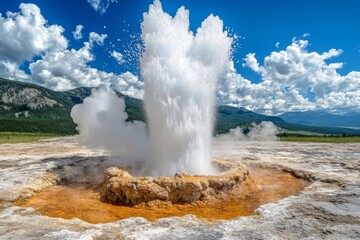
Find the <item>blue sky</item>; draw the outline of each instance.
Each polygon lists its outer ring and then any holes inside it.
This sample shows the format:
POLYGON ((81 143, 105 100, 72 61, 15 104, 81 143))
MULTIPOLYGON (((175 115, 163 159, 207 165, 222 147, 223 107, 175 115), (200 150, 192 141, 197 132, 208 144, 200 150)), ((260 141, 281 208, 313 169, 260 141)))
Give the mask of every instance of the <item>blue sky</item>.
MULTIPOLYGON (((240 36, 233 60, 235 69, 226 81, 236 82, 240 85, 246 85, 239 77, 248 80, 252 85, 247 84, 255 91, 257 84, 268 81, 274 74, 264 65, 264 58, 275 52, 279 52, 286 49, 297 40, 306 40, 306 46, 301 51, 305 53, 318 53, 319 55, 332 49, 340 51, 332 57, 325 58, 319 71, 324 68, 323 64, 339 63, 343 65, 335 70, 339 78, 343 77, 342 81, 348 83, 351 76, 351 87, 336 90, 336 107, 332 107, 333 103, 315 88, 324 88, 325 95, 332 92, 331 87, 336 83, 331 83, 329 88, 325 87, 325 79, 320 79, 321 84, 314 84, 314 79, 306 80, 309 84, 309 90, 300 83, 290 83, 277 88, 284 92, 292 88, 301 92, 292 94, 291 104, 303 106, 290 108, 293 111, 299 111, 323 109, 329 111, 342 113, 350 111, 359 111, 358 103, 360 96, 356 94, 360 89, 356 74, 347 75, 351 72, 360 72, 360 15, 358 11, 360 7, 360 2, 355 0, 337 1, 333 0, 303 1, 277 0, 272 1, 264 0, 219 0, 199 1, 181 0, 177 1, 169 0, 162 0, 163 9, 171 15, 175 15, 177 8, 183 5, 190 10, 190 30, 195 31, 206 17, 212 13, 219 16, 234 34, 240 36), (250 67, 245 60, 248 53, 255 53, 256 60, 262 70, 250 67), (346 91, 355 92, 350 96, 339 96, 346 91), (351 104, 344 106, 344 102, 338 101, 356 101, 351 104), (307 101, 297 99, 299 94, 307 101)), ((133 36, 139 36, 142 13, 147 11, 151 0, 99 0, 104 4, 109 4, 108 9, 94 9, 95 0, 60 0, 45 1, 41 0, 26 1, 16 0, 2 0, 0 7, 1 16, 6 19, 6 12, 20 12, 19 7, 20 3, 33 3, 41 10, 41 14, 46 21, 45 26, 56 25, 63 27, 62 35, 69 43, 61 50, 68 49, 80 50, 89 38, 89 32, 108 35, 101 44, 94 44, 89 51, 94 55, 95 60, 85 60, 86 65, 98 70, 122 76, 123 73, 128 72, 139 78, 135 57, 128 59, 128 54, 124 54, 133 36), (82 39, 74 39, 73 32, 78 24, 83 25, 82 39), (114 50, 123 55, 124 62, 120 64, 110 55, 114 50)), ((265 92, 256 92, 257 97, 264 98, 257 106, 255 99, 247 102, 241 99, 247 97, 238 89, 227 89, 229 93, 218 97, 221 103, 243 106, 255 111, 270 114, 277 114, 289 109, 287 105, 276 100, 281 97, 288 101, 281 93, 270 96, 264 97, 265 92), (269 101, 273 101, 272 106, 265 106, 269 101), (281 110, 277 105, 283 105, 281 110)), ((40 50, 34 52, 30 58, 17 61, 17 67, 29 76, 30 81, 37 82, 28 66, 33 62, 42 59, 48 50, 40 50)), ((13 73, 6 73, 10 67, 3 67, 3 77, 14 78, 21 75, 13 73)), ((9 62, 14 62, 7 54, 0 51, 0 60, 4 59, 9 62)), ((39 84, 58 90, 62 89, 41 80, 39 84)), ((294 78, 309 78, 302 73, 301 77, 294 78)), ((28 78, 23 75, 23 81, 28 78)), ((295 81, 289 78, 285 81, 295 81)), ((141 88, 141 84, 135 86, 141 88)))

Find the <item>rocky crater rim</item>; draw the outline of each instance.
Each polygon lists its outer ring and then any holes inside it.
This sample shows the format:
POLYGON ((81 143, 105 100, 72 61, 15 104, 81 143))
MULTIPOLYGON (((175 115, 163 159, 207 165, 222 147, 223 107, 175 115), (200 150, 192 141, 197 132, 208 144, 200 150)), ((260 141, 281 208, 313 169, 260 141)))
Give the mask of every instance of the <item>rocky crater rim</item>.
POLYGON ((239 188, 243 182, 247 179, 249 172, 245 165, 239 162, 226 161, 222 160, 214 160, 214 164, 220 169, 221 174, 217 175, 195 175, 184 173, 178 173, 173 177, 135 177, 130 174, 128 169, 120 167, 111 167, 104 171, 104 181, 100 193, 100 200, 117 205, 121 205, 157 207, 165 206, 173 204, 177 204, 201 202, 212 202, 225 194, 229 194, 239 188))

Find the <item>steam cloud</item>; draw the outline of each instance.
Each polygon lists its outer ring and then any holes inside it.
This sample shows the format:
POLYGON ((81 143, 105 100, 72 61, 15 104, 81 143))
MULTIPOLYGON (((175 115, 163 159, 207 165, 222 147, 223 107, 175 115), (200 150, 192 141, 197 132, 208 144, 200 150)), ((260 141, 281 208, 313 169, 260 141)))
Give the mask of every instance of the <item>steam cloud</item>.
POLYGON ((83 103, 72 107, 71 116, 77 125, 77 129, 80 133, 77 137, 77 141, 88 148, 105 150, 113 155, 122 156, 126 159, 126 163, 130 164, 145 159, 148 146, 148 138, 145 123, 140 121, 126 122, 128 116, 125 110, 125 101, 117 96, 115 92, 104 86, 93 90, 91 96, 85 98, 83 103))
POLYGON ((242 127, 238 127, 229 130, 229 133, 217 135, 217 139, 223 141, 277 141, 278 139, 277 135, 279 132, 278 128, 271 122, 269 121, 264 121, 258 124, 254 123, 253 123, 250 128, 249 132, 246 135, 244 132, 244 128, 242 127))

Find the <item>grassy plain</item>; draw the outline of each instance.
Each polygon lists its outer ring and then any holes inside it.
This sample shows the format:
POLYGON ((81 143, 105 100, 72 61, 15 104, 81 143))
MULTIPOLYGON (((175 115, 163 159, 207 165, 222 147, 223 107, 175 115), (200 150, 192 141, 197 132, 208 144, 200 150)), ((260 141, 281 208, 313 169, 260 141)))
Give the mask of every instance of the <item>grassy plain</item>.
POLYGON ((0 144, 9 143, 19 143, 34 142, 39 140, 44 139, 62 136, 63 135, 48 133, 38 133, 18 132, 0 132, 0 144))
MULTIPOLYGON (((42 133, 20 132, 0 132, 0 144, 9 143, 22 143, 39 141, 39 140, 51 138, 65 136, 61 134, 47 133, 42 133)), ((309 142, 332 143, 343 143, 360 142, 360 136, 345 136, 347 137, 339 136, 280 136, 280 141, 287 142, 309 142)))
POLYGON ((281 136, 280 139, 280 141, 289 142, 311 142, 330 143, 343 143, 360 142, 360 136, 344 136, 346 137, 340 136, 281 136))

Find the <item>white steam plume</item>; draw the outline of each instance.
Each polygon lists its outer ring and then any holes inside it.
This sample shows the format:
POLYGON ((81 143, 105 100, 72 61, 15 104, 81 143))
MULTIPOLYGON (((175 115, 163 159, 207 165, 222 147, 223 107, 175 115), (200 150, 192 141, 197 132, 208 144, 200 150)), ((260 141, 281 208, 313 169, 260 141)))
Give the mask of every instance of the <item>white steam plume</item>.
POLYGON ((148 139, 145 125, 142 121, 126 122, 128 116, 125 110, 125 103, 123 99, 118 97, 115 92, 106 87, 103 86, 93 90, 91 96, 85 98, 83 103, 72 107, 71 116, 77 125, 77 129, 79 132, 77 139, 79 143, 90 148, 104 150, 116 156, 122 155, 125 162, 122 163, 132 163, 145 160, 148 146, 148 139))
POLYGON ((268 121, 264 121, 258 124, 254 123, 253 122, 250 128, 250 131, 246 134, 244 134, 244 128, 242 127, 238 127, 229 130, 229 133, 224 134, 220 134, 216 136, 217 140, 226 141, 277 141, 278 139, 277 135, 279 132, 278 128, 272 122, 268 121))

